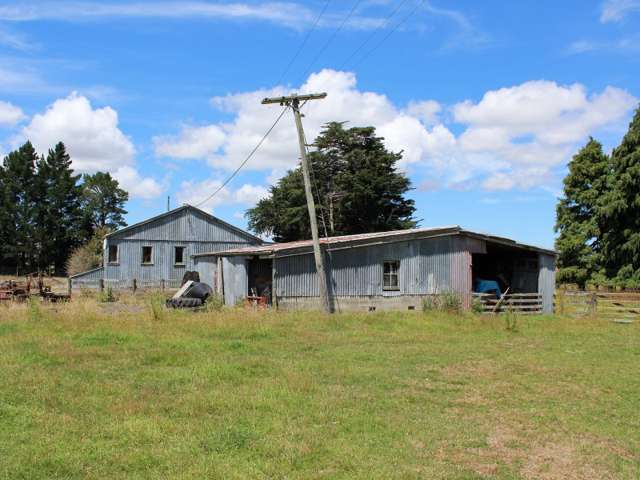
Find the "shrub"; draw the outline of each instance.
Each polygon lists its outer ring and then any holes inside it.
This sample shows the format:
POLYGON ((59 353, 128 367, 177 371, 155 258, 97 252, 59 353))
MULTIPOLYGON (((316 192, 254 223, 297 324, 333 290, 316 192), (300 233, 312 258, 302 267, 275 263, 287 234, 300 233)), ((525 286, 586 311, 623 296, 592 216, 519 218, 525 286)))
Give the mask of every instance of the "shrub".
POLYGON ((118 300, 118 296, 114 293, 112 288, 111 287, 107 287, 106 289, 101 292, 99 292, 97 300, 102 303, 115 302, 118 300))
POLYGON ((96 230, 93 236, 87 243, 76 248, 72 251, 66 262, 67 275, 72 275, 90 270, 98 267, 102 264, 103 250, 103 237, 111 231, 105 227, 96 230))

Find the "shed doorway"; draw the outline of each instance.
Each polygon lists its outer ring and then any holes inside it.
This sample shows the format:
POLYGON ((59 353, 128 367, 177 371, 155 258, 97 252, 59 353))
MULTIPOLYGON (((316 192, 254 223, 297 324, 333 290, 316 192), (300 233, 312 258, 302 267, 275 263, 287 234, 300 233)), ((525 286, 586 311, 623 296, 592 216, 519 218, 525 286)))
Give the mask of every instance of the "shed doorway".
POLYGON ((509 293, 538 293, 539 259, 537 253, 510 247, 504 245, 487 242, 486 247, 486 253, 482 254, 478 253, 472 255, 472 278, 474 292, 478 290, 478 286, 481 281, 496 281, 502 294, 509 288, 509 293))
POLYGON ((248 296, 252 298, 262 298, 266 299, 266 304, 272 305, 273 277, 272 267, 273 265, 273 260, 256 257, 254 257, 248 261, 248 296))

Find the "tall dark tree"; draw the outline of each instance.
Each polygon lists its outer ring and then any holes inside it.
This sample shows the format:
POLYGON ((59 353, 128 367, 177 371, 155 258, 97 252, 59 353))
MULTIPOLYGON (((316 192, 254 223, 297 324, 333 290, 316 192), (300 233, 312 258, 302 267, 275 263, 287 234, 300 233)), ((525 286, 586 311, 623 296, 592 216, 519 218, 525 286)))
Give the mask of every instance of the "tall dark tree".
MULTIPOLYGON (((309 154, 314 194, 317 207, 320 233, 331 236, 411 228, 416 225, 413 215, 415 209, 413 200, 404 197, 410 189, 410 180, 395 167, 403 154, 390 152, 385 148, 383 138, 375 136, 375 127, 345 129, 342 123, 327 124, 315 142, 317 150, 309 154)), ((288 172, 271 190, 269 196, 247 211, 250 228, 257 233, 270 235, 277 241, 288 241, 311 238, 301 167, 288 172)))
POLYGON ((119 183, 108 173, 98 172, 92 175, 83 175, 83 184, 82 203, 83 225, 87 241, 91 237, 96 229, 105 227, 114 230, 126 225, 124 215, 128 212, 123 208, 128 200, 128 193, 119 187, 119 183))
POLYGON ((23 146, 7 155, 3 160, 2 190, 3 228, 9 229, 1 235, 9 238, 5 248, 6 255, 11 259, 10 263, 16 267, 17 271, 22 272, 36 268, 37 261, 35 232, 37 227, 36 220, 36 211, 38 207, 38 188, 36 174, 36 165, 38 161, 38 155, 30 142, 26 142, 23 146))
POLYGON ((613 171, 610 177, 609 192, 605 199, 603 207, 603 214, 606 227, 602 240, 603 252, 603 258, 605 262, 605 272, 608 278, 615 278, 616 283, 633 287, 640 287, 640 106, 636 112, 620 145, 612 152, 612 161, 613 171))
POLYGON ((40 223, 44 232, 42 240, 43 250, 41 257, 42 266, 54 265, 56 272, 63 272, 70 251, 82 241, 82 235, 80 229, 81 212, 80 207, 82 188, 78 183, 81 175, 75 175, 71 166, 71 159, 63 143, 59 142, 54 148, 49 150, 47 157, 41 160, 38 170, 38 174, 44 187, 45 205, 44 216, 40 223))
POLYGON ((601 144, 592 138, 588 142, 572 159, 569 164, 569 172, 564 181, 564 194, 557 206, 557 219, 555 228, 559 235, 556 241, 556 248, 559 252, 558 263, 558 280, 563 283, 576 283, 583 287, 600 268, 600 259, 602 224, 600 213, 603 199, 608 187, 607 183, 610 172, 610 159, 603 152, 601 144))

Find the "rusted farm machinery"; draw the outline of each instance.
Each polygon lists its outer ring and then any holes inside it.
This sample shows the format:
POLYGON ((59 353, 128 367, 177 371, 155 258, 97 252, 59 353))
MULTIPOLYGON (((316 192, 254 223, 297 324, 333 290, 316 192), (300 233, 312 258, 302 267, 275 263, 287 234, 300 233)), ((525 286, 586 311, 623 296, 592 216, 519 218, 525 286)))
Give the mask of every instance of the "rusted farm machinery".
POLYGON ((19 281, 11 280, 0 282, 0 302, 16 302, 25 301, 31 297, 38 297, 46 301, 55 302, 65 301, 69 299, 69 295, 65 294, 54 293, 50 284, 46 284, 43 276, 36 274, 29 274, 24 281, 19 281))

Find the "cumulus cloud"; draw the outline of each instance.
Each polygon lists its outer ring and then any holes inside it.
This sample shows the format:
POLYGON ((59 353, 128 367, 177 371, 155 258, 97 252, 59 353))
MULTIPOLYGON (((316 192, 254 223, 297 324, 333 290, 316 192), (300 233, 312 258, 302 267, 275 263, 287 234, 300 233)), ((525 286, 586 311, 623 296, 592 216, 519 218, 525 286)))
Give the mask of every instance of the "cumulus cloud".
POLYGON ((179 204, 183 204, 198 205, 215 191, 219 192, 214 197, 204 203, 200 208, 211 211, 220 205, 228 205, 232 204, 248 206, 253 206, 260 200, 268 196, 269 192, 264 186, 245 184, 238 189, 234 190, 226 186, 219 190, 222 183, 219 179, 210 178, 200 182, 190 181, 185 181, 181 183, 180 188, 177 194, 177 200, 179 204))
POLYGON ((210 125, 206 126, 183 126, 180 135, 176 136, 157 136, 153 138, 156 155, 181 159, 193 159, 204 158, 215 153, 223 144, 225 139, 225 133, 221 128, 215 125, 210 125))
POLYGON ((624 19, 625 16, 634 11, 640 11, 640 0, 606 0, 602 5, 600 20, 602 23, 613 22, 618 22, 624 19))
MULTIPOLYGON (((488 91, 478 101, 466 100, 450 106, 448 115, 442 115, 443 107, 435 100, 416 100, 405 106, 395 104, 382 93, 358 90, 355 74, 348 72, 323 70, 311 75, 297 91, 303 93, 325 91, 329 94, 324 100, 310 102, 303 108, 306 138, 314 139, 328 121, 348 121, 347 126, 374 125, 390 150, 403 152, 402 167, 429 184, 467 189, 481 186, 489 190, 538 187, 553 181, 553 170, 567 161, 571 153, 588 135, 621 123, 639 100, 620 88, 608 87, 601 92, 589 93, 581 84, 563 85, 548 81, 531 81, 515 86, 488 91)), ((272 89, 238 93, 211 99, 215 108, 233 116, 231 121, 185 130, 167 143, 172 145, 177 158, 202 158, 216 169, 233 170, 243 161, 271 125, 281 108, 261 105, 262 97, 288 95, 292 90, 280 86, 272 89)), ((247 170, 270 171, 269 183, 298 163, 296 129, 288 113, 246 166, 247 170)))
POLYGON ((8 102, 0 101, 0 125, 11 126, 16 124, 22 120, 26 118, 22 110, 18 107, 8 102))
POLYGON ((66 145, 73 162, 73 167, 77 172, 92 173, 99 170, 111 172, 130 192, 133 197, 150 198, 159 194, 163 188, 152 178, 142 178, 135 168, 135 149, 133 143, 118 127, 118 113, 110 107, 94 108, 86 97, 73 93, 67 97, 56 100, 43 112, 33 116, 29 124, 22 128, 21 136, 31 141, 39 152, 45 152, 61 141, 66 145))
POLYGON ((584 86, 577 84, 564 86, 548 81, 530 81, 517 86, 487 92, 479 102, 463 101, 451 108, 456 122, 466 125, 466 130, 458 137, 461 153, 485 154, 488 161, 500 161, 504 165, 483 182, 484 188, 502 190, 516 187, 527 188, 549 182, 551 170, 565 162, 576 145, 597 130, 620 121, 639 101, 626 91, 610 86, 600 93, 588 95, 584 86))
POLYGON ((121 166, 112 172, 114 177, 127 192, 129 192, 130 196, 136 198, 151 199, 156 198, 161 195, 164 189, 157 181, 151 178, 143 177, 136 169, 131 166, 121 166))

